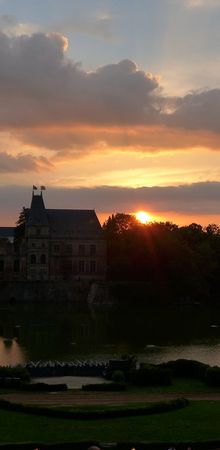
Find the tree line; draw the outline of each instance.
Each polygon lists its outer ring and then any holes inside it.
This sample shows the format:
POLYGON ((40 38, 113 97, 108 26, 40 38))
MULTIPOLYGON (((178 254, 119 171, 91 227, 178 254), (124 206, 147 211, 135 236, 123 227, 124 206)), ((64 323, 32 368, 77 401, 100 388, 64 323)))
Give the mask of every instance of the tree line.
POLYGON ((128 285, 132 283, 139 287, 147 298, 164 302, 220 302, 220 227, 214 223, 204 227, 195 223, 185 226, 179 226, 170 222, 154 222, 143 225, 133 215, 118 213, 113 215, 104 223, 103 228, 107 243, 108 265, 108 280, 116 282, 123 282, 128 285))

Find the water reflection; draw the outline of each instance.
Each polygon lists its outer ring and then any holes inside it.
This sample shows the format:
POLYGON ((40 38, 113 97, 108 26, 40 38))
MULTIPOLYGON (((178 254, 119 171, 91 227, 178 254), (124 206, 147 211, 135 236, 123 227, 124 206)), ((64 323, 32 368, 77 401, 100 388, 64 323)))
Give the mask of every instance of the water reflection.
POLYGON ((25 356, 25 352, 20 345, 16 340, 17 339, 5 339, 0 337, 0 365, 6 366, 9 365, 11 366, 24 363, 26 359, 25 356))
POLYGON ((150 350, 145 354, 139 354, 140 359, 146 362, 157 364, 171 360, 182 359, 180 358, 197 360, 213 366, 215 365, 220 366, 220 342, 213 345, 213 344, 210 340, 207 344, 199 345, 201 344, 174 345, 157 347, 151 351, 150 350))
POLYGON ((4 306, 0 308, 0 359, 0 364, 18 364, 27 360, 50 359, 67 360, 87 358, 93 358, 102 359, 125 353, 136 354, 143 360, 157 363, 171 359, 184 358, 196 359, 212 364, 220 365, 220 327, 211 325, 220 325, 220 309, 181 308, 173 307, 159 308, 130 308, 125 305, 121 308, 94 309, 59 303, 52 306, 49 304, 4 306))

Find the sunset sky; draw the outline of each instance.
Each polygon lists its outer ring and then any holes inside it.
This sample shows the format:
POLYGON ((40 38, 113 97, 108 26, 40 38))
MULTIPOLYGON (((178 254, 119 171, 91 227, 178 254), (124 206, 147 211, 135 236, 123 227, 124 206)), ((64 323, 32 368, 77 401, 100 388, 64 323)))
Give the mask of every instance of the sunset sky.
POLYGON ((32 185, 46 185, 45 202, 48 208, 78 208, 95 209, 102 220, 112 213, 145 210, 158 220, 170 220, 179 224, 220 222, 220 0, 0 0, 0 225, 13 225, 21 208, 30 204, 32 185))

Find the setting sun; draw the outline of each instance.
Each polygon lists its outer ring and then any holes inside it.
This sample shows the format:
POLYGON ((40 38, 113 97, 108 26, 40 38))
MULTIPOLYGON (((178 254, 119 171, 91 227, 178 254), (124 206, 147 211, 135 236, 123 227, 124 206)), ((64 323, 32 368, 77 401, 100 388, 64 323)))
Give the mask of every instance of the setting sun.
POLYGON ((138 211, 135 215, 136 218, 140 223, 145 224, 153 221, 153 220, 152 216, 148 213, 144 211, 138 211))

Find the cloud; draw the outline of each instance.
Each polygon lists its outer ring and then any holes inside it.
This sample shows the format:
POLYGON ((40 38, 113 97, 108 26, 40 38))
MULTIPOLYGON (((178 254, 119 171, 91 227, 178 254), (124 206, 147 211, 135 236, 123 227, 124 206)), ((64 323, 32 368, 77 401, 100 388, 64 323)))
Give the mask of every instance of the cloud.
POLYGON ((2 14, 4 15, 0 15, 0 30, 6 34, 10 36, 30 35, 33 33, 38 31, 38 27, 34 24, 28 23, 23 23, 18 21, 16 17, 16 16, 8 14, 2 14))
POLYGON ((8 173, 31 172, 38 172, 44 170, 49 170, 52 168, 52 164, 44 157, 34 157, 31 155, 21 155, 13 156, 7 153, 0 152, 0 173, 8 173))
POLYGON ((65 33, 69 32, 86 34, 92 36, 104 39, 104 40, 108 41, 113 39, 113 36, 111 28, 112 22, 112 17, 109 13, 105 12, 100 12, 96 14, 92 14, 86 15, 85 10, 81 13, 78 13, 73 16, 58 23, 53 24, 53 31, 56 31, 60 33, 65 33))
MULTIPOLYGON (((44 194, 46 208, 73 208, 73 198, 74 200, 74 208, 87 209, 95 208, 97 212, 131 212, 141 208, 156 212, 162 215, 168 211, 173 213, 174 217, 177 214, 187 214, 188 216, 196 216, 216 215, 220 214, 220 182, 205 182, 186 185, 162 187, 155 186, 151 187, 129 188, 103 186, 91 188, 48 188, 44 194)), ((29 207, 31 196, 31 188, 20 186, 8 186, 4 187, 0 187, 0 204, 4 204, 7 197, 7 213, 14 214, 15 220, 18 213, 23 205, 29 207)), ((190 217, 187 220, 190 222, 190 217)))
POLYGON ((85 73, 79 66, 65 59, 64 52, 67 46, 67 41, 63 36, 56 34, 45 35, 41 33, 30 36, 23 36, 11 39, 4 34, 0 35, 0 126, 17 127, 44 125, 84 123, 97 124, 119 124, 128 123, 132 124, 146 121, 153 122, 155 109, 152 103, 151 94, 158 86, 157 79, 138 69, 132 61, 126 60, 99 68, 96 72, 85 73))
POLYGON ((68 42, 66 38, 57 33, 46 34, 42 33, 10 37, 0 32, 0 131, 9 132, 22 143, 59 152, 71 152, 72 157, 78 157, 90 151, 104 150, 108 147, 112 148, 145 151, 202 146, 218 149, 220 134, 219 118, 220 106, 220 89, 192 92, 182 97, 165 97, 157 77, 138 68, 134 62, 128 59, 100 67, 96 71, 86 72, 79 64, 69 60, 66 53, 68 42))
POLYGON ((220 114, 220 89, 214 89, 201 92, 192 92, 182 98, 176 99, 174 100, 173 105, 174 110, 172 114, 164 115, 164 122, 172 126, 184 128, 190 130, 207 130, 212 131, 216 133, 220 133, 219 112, 220 114))
POLYGON ((220 0, 185 0, 185 6, 188 8, 215 8, 220 6, 220 0))

